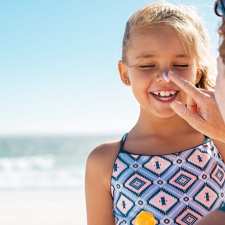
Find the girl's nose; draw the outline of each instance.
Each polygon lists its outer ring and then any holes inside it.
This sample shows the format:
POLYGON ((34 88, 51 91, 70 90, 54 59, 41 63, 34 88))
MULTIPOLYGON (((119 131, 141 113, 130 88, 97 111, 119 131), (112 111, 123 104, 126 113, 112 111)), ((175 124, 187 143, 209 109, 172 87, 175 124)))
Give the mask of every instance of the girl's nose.
POLYGON ((158 71, 157 76, 157 80, 165 80, 163 81, 167 80, 166 81, 168 80, 168 76, 169 70, 168 69, 165 69, 158 71))

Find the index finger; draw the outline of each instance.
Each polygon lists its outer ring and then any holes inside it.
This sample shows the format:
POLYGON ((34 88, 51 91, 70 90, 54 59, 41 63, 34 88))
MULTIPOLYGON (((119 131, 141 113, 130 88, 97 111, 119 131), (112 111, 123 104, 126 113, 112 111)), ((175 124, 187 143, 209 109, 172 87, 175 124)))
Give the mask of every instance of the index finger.
POLYGON ((199 101, 198 102, 202 100, 202 98, 205 94, 195 86, 189 81, 184 79, 181 79, 177 74, 173 72, 169 72, 168 76, 171 81, 173 82, 187 94, 191 96, 195 101, 199 101))

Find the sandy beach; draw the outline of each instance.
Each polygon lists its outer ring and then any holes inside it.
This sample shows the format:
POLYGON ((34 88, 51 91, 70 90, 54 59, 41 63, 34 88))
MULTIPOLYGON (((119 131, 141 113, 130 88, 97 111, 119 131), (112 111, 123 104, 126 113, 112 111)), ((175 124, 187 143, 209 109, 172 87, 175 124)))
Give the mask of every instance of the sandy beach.
POLYGON ((72 190, 56 190, 58 191, 49 190, 25 191, 0 191, 0 224, 5 225, 86 225, 85 207, 84 194, 81 190, 76 191, 72 190))

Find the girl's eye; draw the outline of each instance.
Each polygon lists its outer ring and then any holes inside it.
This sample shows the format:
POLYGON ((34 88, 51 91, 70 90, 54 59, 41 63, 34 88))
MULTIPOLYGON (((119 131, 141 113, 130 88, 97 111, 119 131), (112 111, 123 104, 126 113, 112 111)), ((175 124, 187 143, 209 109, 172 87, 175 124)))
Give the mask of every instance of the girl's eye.
POLYGON ((150 65, 140 65, 139 68, 142 69, 151 69, 156 67, 156 65, 152 64, 148 64, 150 65))
POLYGON ((189 67, 189 65, 187 64, 177 64, 172 66, 176 67, 174 68, 184 69, 189 67))

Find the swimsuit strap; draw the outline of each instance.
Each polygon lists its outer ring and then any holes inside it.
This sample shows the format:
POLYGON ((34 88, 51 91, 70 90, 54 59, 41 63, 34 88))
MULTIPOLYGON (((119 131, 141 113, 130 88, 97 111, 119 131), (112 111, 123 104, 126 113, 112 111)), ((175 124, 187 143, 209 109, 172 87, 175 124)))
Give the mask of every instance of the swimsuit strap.
POLYGON ((119 152, 123 149, 126 139, 128 135, 128 133, 125 133, 121 139, 120 141, 120 145, 119 152))
MULTIPOLYGON (((124 145, 128 135, 128 133, 125 133, 121 139, 120 141, 119 152, 123 149, 124 145)), ((203 145, 204 144, 208 142, 210 138, 208 136, 204 135, 203 145)))
POLYGON ((204 139, 203 144, 204 144, 208 142, 210 138, 208 136, 204 135, 204 139))
POLYGON ((221 211, 225 212, 225 203, 223 202, 221 206, 220 206, 218 210, 221 211))

